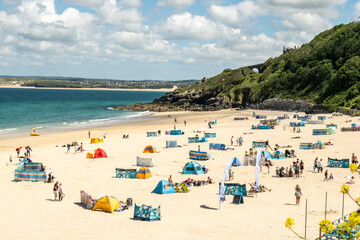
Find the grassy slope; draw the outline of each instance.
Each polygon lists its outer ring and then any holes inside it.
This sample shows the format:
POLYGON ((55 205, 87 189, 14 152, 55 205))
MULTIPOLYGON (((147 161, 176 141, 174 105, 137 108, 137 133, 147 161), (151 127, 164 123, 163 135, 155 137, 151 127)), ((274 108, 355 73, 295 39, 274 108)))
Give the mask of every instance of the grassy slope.
POLYGON ((262 68, 262 73, 257 73, 241 68, 233 70, 225 70, 220 74, 200 84, 183 89, 182 91, 204 88, 205 93, 214 95, 227 96, 235 106, 244 102, 261 102, 266 99, 276 97, 306 100, 325 105, 331 112, 341 106, 356 108, 360 108, 360 23, 351 23, 346 25, 339 25, 318 35, 309 43, 304 45, 298 50, 284 54, 274 59, 269 59, 262 68))

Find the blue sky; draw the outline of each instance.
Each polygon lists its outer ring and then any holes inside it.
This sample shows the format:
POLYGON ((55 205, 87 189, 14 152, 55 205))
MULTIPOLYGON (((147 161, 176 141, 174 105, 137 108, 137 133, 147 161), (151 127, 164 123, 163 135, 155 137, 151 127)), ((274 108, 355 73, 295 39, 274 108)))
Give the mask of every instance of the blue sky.
POLYGON ((283 46, 299 46, 310 41, 315 35, 340 23, 348 23, 360 17, 360 1, 356 0, 248 0, 244 1, 228 0, 76 0, 2 0, 0 8, 0 75, 43 76, 64 76, 115 79, 134 80, 152 79, 165 80, 199 79, 216 75, 226 68, 234 68, 262 62, 271 57, 275 57, 281 54, 283 46))

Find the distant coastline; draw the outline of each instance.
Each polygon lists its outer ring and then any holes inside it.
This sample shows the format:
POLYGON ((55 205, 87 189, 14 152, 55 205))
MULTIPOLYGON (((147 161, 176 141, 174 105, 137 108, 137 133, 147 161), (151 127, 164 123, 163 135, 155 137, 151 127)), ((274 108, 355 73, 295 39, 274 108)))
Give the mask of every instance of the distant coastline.
POLYGON ((50 89, 69 90, 98 90, 117 91, 140 91, 159 92, 171 92, 177 89, 179 87, 175 86, 172 88, 164 88, 154 89, 134 88, 89 88, 64 88, 58 87, 60 88, 54 87, 55 88, 43 87, 31 87, 21 86, 17 84, 13 85, 0 85, 0 88, 18 88, 23 89, 21 88, 28 89, 50 89))

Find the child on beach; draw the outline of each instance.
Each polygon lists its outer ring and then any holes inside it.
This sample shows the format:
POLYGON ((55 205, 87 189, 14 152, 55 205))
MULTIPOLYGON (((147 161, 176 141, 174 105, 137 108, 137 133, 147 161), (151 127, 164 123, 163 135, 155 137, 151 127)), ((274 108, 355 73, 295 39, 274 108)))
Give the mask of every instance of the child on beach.
POLYGON ((300 199, 302 195, 301 189, 299 185, 300 184, 297 184, 295 190, 296 204, 297 205, 301 204, 300 203, 300 199))
POLYGON ((57 200, 58 193, 59 187, 59 182, 57 182, 54 184, 53 191, 55 197, 54 200, 57 200))

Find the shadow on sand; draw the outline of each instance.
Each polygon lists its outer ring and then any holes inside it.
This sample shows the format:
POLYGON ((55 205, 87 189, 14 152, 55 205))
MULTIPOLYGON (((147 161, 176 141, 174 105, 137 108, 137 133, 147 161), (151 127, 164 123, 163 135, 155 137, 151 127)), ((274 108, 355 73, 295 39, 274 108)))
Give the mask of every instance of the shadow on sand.
POLYGON ((208 207, 210 206, 205 205, 201 205, 200 207, 205 209, 212 210, 220 210, 218 208, 208 207))

